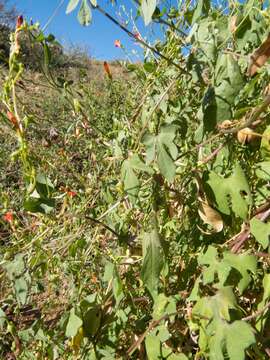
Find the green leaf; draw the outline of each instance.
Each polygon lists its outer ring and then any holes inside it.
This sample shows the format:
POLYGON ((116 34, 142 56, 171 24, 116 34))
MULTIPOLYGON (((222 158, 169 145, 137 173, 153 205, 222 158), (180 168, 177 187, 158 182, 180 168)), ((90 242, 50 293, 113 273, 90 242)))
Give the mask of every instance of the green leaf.
POLYGON ((166 314, 168 314, 176 312, 176 300, 172 297, 167 297, 164 293, 160 293, 155 299, 152 316, 153 320, 157 320, 159 319, 166 314))
POLYGON ((24 272, 26 267, 25 260, 25 254, 18 253, 14 258, 14 260, 8 262, 2 265, 3 267, 7 272, 8 276, 10 280, 13 280, 23 275, 24 272))
POLYGON ((219 258, 218 260, 218 255, 217 250, 213 246, 209 246, 205 254, 199 256, 198 259, 198 264, 201 265, 208 265, 208 267, 203 269, 203 280, 204 284, 208 284, 209 283, 214 282, 215 276, 215 274, 218 274, 219 281, 220 281, 222 285, 223 285, 227 278, 230 272, 231 267, 225 263, 225 265, 219 258))
POLYGON ((121 172, 121 177, 124 183, 124 189, 125 191, 129 196, 132 201, 134 201, 139 191, 140 185, 138 178, 131 164, 128 160, 125 160, 122 165, 121 172))
POLYGON ((230 321, 230 314, 229 309, 237 309, 237 305, 235 297, 231 287, 227 286, 228 287, 221 287, 214 296, 210 297, 204 297, 198 300, 198 301, 193 308, 192 313, 195 318, 198 317, 202 323, 207 324, 211 323, 211 319, 222 319, 230 321))
POLYGON ((270 126, 267 126, 267 127, 263 133, 262 136, 260 148, 263 159, 268 161, 269 159, 270 161, 270 126))
POLYGON ((243 321, 235 321, 231 324, 226 326, 226 346, 227 350, 230 360, 245 360, 245 351, 251 344, 255 343, 255 338, 253 330, 251 326, 247 323, 243 321))
POLYGON ((231 360, 245 360, 245 351, 249 346, 255 342, 255 339, 252 327, 244 321, 234 321, 233 323, 229 323, 231 320, 230 309, 238 309, 235 297, 231 287, 221 287, 214 296, 201 298, 195 305, 192 312, 193 318, 200 322, 200 332, 199 345, 202 351, 209 353, 209 358, 212 360, 227 360, 226 353, 231 360))
POLYGON ((118 306, 120 302, 124 297, 123 287, 122 282, 120 278, 119 273, 116 266, 114 266, 113 277, 113 285, 112 283, 113 289, 113 293, 116 303, 116 307, 118 306))
POLYGON ((146 27, 152 20, 152 16, 154 13, 156 6, 156 0, 142 0, 141 7, 141 9, 143 16, 146 27))
POLYGON ((75 10, 75 9, 78 5, 80 0, 70 0, 66 9, 66 14, 68 14, 75 10))
POLYGON ((156 327, 151 334, 154 333, 154 334, 160 341, 162 343, 166 342, 171 336, 171 335, 168 329, 167 324, 164 324, 163 322, 163 324, 156 327))
POLYGON ((6 315, 4 311, 0 308, 0 329, 2 330, 4 325, 7 320, 8 320, 6 315))
POLYGON ((209 330, 205 330, 207 331, 210 336, 209 343, 209 350, 210 360, 224 360, 228 358, 225 356, 226 350, 230 360, 245 360, 245 351, 249 346, 255 342, 255 339, 252 327, 245 322, 241 321, 236 321, 231 324, 228 324, 219 320, 212 323, 211 327, 209 326, 211 333, 209 334, 209 330))
MULTIPOLYGON (((270 297, 270 275, 268 272, 266 275, 265 273, 263 280, 263 284, 264 292, 262 301, 263 307, 266 303, 266 302, 270 297)), ((259 306, 260 308, 260 305, 259 306)))
POLYGON ((251 232, 254 236, 257 241, 262 245, 263 249, 265 249, 267 248, 269 244, 270 228, 270 223, 265 223, 254 217, 254 218, 251 219, 250 224, 250 230, 251 232))
POLYGON ((224 178, 217 174, 213 172, 210 173, 208 183, 213 191, 218 210, 227 215, 230 215, 230 202, 232 210, 235 214, 243 219, 246 219, 248 215, 249 207, 252 203, 252 199, 250 189, 244 173, 239 164, 237 164, 231 176, 227 178, 224 178))
POLYGON ((116 304, 117 307, 122 299, 123 299, 124 295, 122 282, 117 269, 116 265, 110 262, 106 262, 105 269, 103 277, 103 281, 110 282, 112 282, 113 294, 115 298, 116 304))
POLYGON ((173 360, 187 360, 189 359, 185 356, 187 355, 181 354, 177 354, 173 353, 167 357, 166 358, 166 359, 173 360))
POLYGON ((14 283, 14 286, 16 297, 18 301, 21 305, 25 305, 26 303, 29 287, 27 282, 25 278, 23 277, 19 277, 21 278, 16 279, 14 283))
POLYGON ((155 72, 156 68, 157 67, 155 63, 151 62, 145 62, 143 66, 143 67, 147 72, 151 73, 155 72))
POLYGON ((256 165, 256 174, 258 178, 268 181, 270 180, 270 161, 264 161, 266 162, 261 162, 257 164, 256 165))
POLYGON ((210 5, 209 0, 199 0, 197 3, 196 7, 193 14, 192 21, 192 25, 199 19, 201 19, 203 15, 207 15, 208 11, 209 11, 210 5))
POLYGON ((147 359, 150 360, 155 360, 159 359, 161 355, 160 350, 160 341, 158 337, 154 335, 147 335, 145 339, 145 343, 147 355, 147 359))
MULTIPOLYGON (((267 301, 269 301, 270 295, 270 273, 269 275, 268 273, 264 275, 263 282, 263 288, 264 290, 263 297, 262 301, 258 304, 258 310, 260 310, 265 306, 267 301)), ((256 323, 256 328, 259 332, 260 331, 264 328, 268 315, 268 310, 266 310, 265 313, 258 317, 257 316, 256 323)))
POLYGON ((86 26, 87 26, 91 23, 92 19, 92 16, 90 7, 87 0, 82 0, 81 6, 78 13, 78 19, 81 25, 86 26))
POLYGON ((232 118, 232 107, 239 92, 244 86, 243 78, 237 61, 229 54, 221 54, 218 59, 215 71, 215 81, 214 86, 209 87, 204 97, 202 105, 203 119, 204 127, 206 131, 213 131, 217 124, 225 120, 228 120, 232 118))
POLYGON ((50 196, 54 189, 54 187, 50 179, 45 175, 41 173, 36 176, 36 190, 40 196, 41 197, 46 198, 50 196))
POLYGON ((83 323, 81 319, 76 315, 75 310, 73 307, 70 311, 69 317, 66 328, 65 335, 68 337, 73 337, 77 334, 79 329, 82 325, 83 323))
POLYGON ((122 180, 124 183, 124 188, 127 193, 132 201, 134 201, 138 194, 139 189, 140 187, 140 183, 136 174, 136 172, 138 172, 142 171, 151 174, 153 173, 152 169, 148 166, 139 158, 138 154, 134 154, 129 158, 124 161, 121 168, 121 176, 122 180))
POLYGON ((257 267, 257 261, 256 257, 245 253, 239 254, 235 254, 227 252, 223 255, 223 259, 222 266, 228 265, 236 269, 240 273, 242 277, 238 284, 238 288, 241 295, 242 294, 249 284, 251 280, 250 272, 254 274, 256 273, 257 267))
POLYGON ((208 62, 213 63, 215 60, 217 52, 214 33, 215 33, 215 26, 214 22, 207 19, 203 19, 194 25, 189 36, 190 39, 198 49, 200 58, 208 62))
POLYGON ((35 183, 35 189, 31 193, 29 197, 24 201, 24 209, 33 213, 38 212, 48 214, 54 209, 55 205, 55 199, 51 197, 54 190, 54 187, 50 179, 45 175, 40 173, 36 176, 35 183))
POLYGON ((150 233, 145 233, 143 239, 143 249, 145 249, 143 252, 143 261, 141 273, 141 277, 143 282, 148 289, 154 299, 156 297, 160 273, 164 263, 163 250, 161 246, 160 238, 156 228, 150 233))
POLYGON ((176 158, 178 154, 178 150, 176 146, 173 141, 174 141, 176 134, 176 127, 173 125, 165 125, 160 128, 160 133, 156 136, 149 133, 146 133, 143 137, 142 141, 146 147, 146 158, 147 164, 156 159, 160 172, 168 181, 173 181, 175 174, 175 165, 173 159, 177 159, 176 158))
POLYGON ((48 43, 44 43, 43 45, 44 57, 44 66, 46 70, 49 66, 51 61, 51 51, 48 45, 46 44, 48 43))
POLYGON ((89 337, 95 336, 99 329, 101 321, 102 314, 102 310, 100 305, 96 305, 91 307, 83 314, 83 324, 84 334, 87 336, 91 336, 89 337))
POLYGON ((205 254, 199 256, 198 261, 198 265, 207 265, 208 267, 203 269, 203 280, 204 284, 214 282, 216 273, 221 285, 224 285, 229 275, 232 268, 236 269, 241 275, 241 278, 238 283, 238 287, 241 294, 244 291, 250 282, 251 278, 248 272, 256 273, 257 263, 256 257, 245 253, 237 255, 229 252, 225 252, 222 259, 218 258, 217 250, 213 246, 209 246, 205 254))
POLYGON ((26 304, 27 297, 29 289, 29 284, 28 286, 30 279, 29 274, 27 270, 27 266, 25 262, 25 256, 26 255, 18 253, 13 260, 3 264, 2 266, 6 271, 9 278, 12 282, 16 297, 18 302, 22 305, 26 304))
POLYGON ((153 170, 147 165, 139 158, 138 154, 133 154, 129 159, 130 166, 132 166, 132 168, 139 171, 143 171, 150 174, 153 174, 153 170))
POLYGON ((26 200, 25 201, 23 205, 25 210, 33 213, 37 213, 36 212, 48 214, 49 213, 54 209, 55 205, 55 199, 52 199, 36 198, 31 197, 26 200))

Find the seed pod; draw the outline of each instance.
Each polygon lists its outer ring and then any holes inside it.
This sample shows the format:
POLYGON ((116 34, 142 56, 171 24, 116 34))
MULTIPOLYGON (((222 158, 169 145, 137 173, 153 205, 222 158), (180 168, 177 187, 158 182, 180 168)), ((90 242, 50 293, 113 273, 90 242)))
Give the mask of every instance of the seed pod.
POLYGON ((233 124, 233 122, 229 120, 226 120, 224 121, 217 126, 221 129, 226 129, 230 128, 233 124))
POLYGON ((237 140, 242 144, 246 144, 250 143, 255 140, 256 136, 253 131, 253 130, 249 128, 245 128, 240 130, 237 132, 237 140))

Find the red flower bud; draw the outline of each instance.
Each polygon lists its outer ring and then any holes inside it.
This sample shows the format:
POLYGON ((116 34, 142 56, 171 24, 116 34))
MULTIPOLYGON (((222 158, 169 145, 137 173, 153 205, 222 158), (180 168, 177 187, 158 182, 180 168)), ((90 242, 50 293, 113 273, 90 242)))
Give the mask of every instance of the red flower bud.
POLYGON ((16 117, 12 112, 8 111, 7 112, 7 116, 10 122, 17 128, 18 128, 18 122, 16 117))
POLYGON ((20 28, 23 24, 23 16, 21 15, 17 17, 16 29, 20 28))
POLYGON ((104 62, 104 69, 110 79, 112 79, 112 76, 109 65, 108 64, 105 60, 104 62))

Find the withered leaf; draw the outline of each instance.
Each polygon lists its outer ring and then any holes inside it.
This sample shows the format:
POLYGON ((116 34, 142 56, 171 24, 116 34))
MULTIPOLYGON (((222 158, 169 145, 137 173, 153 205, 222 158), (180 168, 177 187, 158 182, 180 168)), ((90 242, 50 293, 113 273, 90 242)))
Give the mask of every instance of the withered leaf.
POLYGON ((198 212, 200 217, 204 222, 205 223, 210 225, 216 231, 214 232, 218 232, 222 231, 223 227, 223 221, 221 215, 207 203, 207 202, 200 199, 200 206, 198 212))
POLYGON ((261 44, 259 48, 257 48, 251 56, 250 58, 250 62, 249 67, 247 71, 247 75, 251 77, 256 73, 259 68, 263 66, 270 56, 270 34, 269 34, 266 40, 261 44))

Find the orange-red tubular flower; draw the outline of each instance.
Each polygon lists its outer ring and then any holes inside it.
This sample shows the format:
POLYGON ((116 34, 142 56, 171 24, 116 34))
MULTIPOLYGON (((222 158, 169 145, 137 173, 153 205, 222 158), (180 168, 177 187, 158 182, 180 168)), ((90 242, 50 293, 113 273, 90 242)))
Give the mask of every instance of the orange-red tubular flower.
POLYGON ((110 79, 112 79, 112 74, 110 70, 110 68, 107 62, 105 60, 104 63, 104 69, 110 79))
POLYGON ((7 116, 10 122, 17 128, 19 128, 18 122, 16 117, 12 112, 8 111, 7 112, 7 116))
POLYGON ((23 22, 23 16, 21 15, 17 17, 16 28, 17 29, 18 29, 22 26, 23 22))

